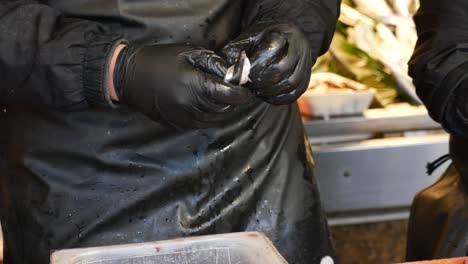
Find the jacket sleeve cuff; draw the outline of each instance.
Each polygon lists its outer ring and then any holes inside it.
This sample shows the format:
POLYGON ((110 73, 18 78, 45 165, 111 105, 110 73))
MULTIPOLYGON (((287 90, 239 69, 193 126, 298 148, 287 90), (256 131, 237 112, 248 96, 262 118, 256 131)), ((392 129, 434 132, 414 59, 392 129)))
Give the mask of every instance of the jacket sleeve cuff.
POLYGON ((286 21, 294 23, 303 30, 311 45, 315 57, 321 55, 327 51, 333 37, 337 20, 340 12, 340 1, 332 0, 323 1, 317 0, 302 1, 302 0, 275 1, 257 0, 256 4, 252 4, 251 10, 246 15, 244 22, 244 26, 248 26, 259 21, 273 20, 282 21, 286 21))
POLYGON ((116 108, 118 105, 113 102, 108 91, 108 69, 114 51, 119 44, 126 44, 127 42, 118 35, 97 35, 88 45, 84 60, 83 77, 83 81, 84 93, 87 101, 91 106, 116 108))

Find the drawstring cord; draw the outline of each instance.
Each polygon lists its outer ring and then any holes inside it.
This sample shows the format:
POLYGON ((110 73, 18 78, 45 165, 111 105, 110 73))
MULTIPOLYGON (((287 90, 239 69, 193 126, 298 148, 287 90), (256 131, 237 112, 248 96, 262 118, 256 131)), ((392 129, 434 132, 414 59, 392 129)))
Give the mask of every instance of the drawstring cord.
POLYGON ((449 160, 450 160, 450 156, 451 155, 447 154, 440 157, 436 160, 432 162, 428 162, 426 166, 427 171, 426 171, 428 175, 432 175, 433 172, 439 167, 449 160))

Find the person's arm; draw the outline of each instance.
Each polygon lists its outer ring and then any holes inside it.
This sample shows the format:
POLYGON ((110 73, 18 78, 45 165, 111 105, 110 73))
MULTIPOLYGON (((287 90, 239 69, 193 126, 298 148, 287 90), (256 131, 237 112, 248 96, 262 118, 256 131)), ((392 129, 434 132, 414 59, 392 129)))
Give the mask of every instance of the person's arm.
POLYGON ((57 10, 43 4, 38 1, 26 0, 5 0, 0 2, 0 105, 21 105, 50 108, 64 110, 77 110, 92 106, 113 106, 112 101, 108 92, 109 68, 110 61, 116 47, 125 41, 120 36, 111 33, 107 27, 92 21, 68 17, 57 10))
POLYGON ((453 0, 446 2, 435 0, 421 0, 421 6, 414 18, 418 32, 418 39, 417 46, 409 65, 409 71, 417 90, 418 95, 425 104, 432 118, 441 123, 445 129, 454 134, 461 135, 468 135, 468 16, 468 1, 462 0, 453 0))
POLYGON ((333 37, 337 20, 340 12, 340 0, 252 0, 248 0, 244 9, 244 18, 243 22, 245 27, 260 21, 267 20, 290 21, 299 25, 306 35, 311 45, 314 59, 327 51, 333 37))

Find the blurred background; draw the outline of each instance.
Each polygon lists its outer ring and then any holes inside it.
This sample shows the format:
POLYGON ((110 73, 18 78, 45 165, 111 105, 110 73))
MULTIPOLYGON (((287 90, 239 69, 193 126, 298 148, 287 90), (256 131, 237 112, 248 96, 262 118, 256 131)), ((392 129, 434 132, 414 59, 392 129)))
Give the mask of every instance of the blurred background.
POLYGON ((343 263, 388 263, 403 262, 405 255, 407 222, 413 197, 419 191, 435 182, 448 164, 440 167, 431 175, 426 174, 426 164, 448 153, 448 135, 428 115, 417 96, 411 79, 407 73, 409 60, 417 40, 416 30, 412 18, 419 5, 418 0, 344 0, 341 7, 341 14, 330 50, 318 60, 314 67, 309 89, 299 101, 300 108, 315 156, 316 170, 323 202, 328 215, 337 250, 343 263))

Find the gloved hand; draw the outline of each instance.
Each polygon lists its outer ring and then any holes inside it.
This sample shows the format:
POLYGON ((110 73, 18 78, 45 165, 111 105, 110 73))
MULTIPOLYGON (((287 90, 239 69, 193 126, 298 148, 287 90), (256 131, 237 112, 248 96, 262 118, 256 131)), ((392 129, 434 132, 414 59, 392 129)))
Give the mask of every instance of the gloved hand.
POLYGON ((114 81, 120 101, 139 110, 156 120, 164 121, 179 129, 188 128, 204 128, 219 125, 231 118, 235 111, 234 106, 246 103, 252 96, 251 92, 245 88, 232 85, 222 80, 229 66, 224 60, 211 51, 193 47, 188 45, 158 45, 154 44, 140 47, 130 47, 121 53, 117 61, 114 81))
POLYGON ((271 104, 288 104, 297 100, 303 93, 307 89, 310 78, 311 69, 315 61, 312 55, 312 50, 308 41, 301 28, 292 23, 272 21, 265 21, 256 23, 245 31, 236 39, 228 44, 223 48, 222 53, 231 65, 242 51, 246 51, 247 55, 251 62, 252 66, 251 71, 249 76, 251 81, 249 87, 260 97, 265 101, 271 104))

